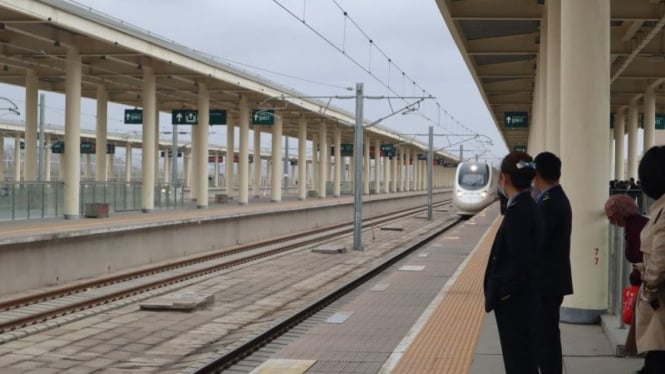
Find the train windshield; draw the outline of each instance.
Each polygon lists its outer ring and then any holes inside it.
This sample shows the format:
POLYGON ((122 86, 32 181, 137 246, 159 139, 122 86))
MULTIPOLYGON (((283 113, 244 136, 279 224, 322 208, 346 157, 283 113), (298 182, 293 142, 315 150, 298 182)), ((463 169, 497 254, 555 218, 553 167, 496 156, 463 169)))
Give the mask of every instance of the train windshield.
POLYGON ((477 190, 482 188, 488 184, 489 176, 489 168, 487 164, 463 164, 460 169, 459 174, 459 178, 458 182, 459 186, 465 189, 470 190, 477 190))

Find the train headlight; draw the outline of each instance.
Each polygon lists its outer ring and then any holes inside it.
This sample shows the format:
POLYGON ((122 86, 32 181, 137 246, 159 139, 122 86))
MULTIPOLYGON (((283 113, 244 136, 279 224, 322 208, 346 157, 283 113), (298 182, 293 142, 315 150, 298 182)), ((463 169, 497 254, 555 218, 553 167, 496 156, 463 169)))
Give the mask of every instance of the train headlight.
POLYGON ((487 192, 483 191, 484 192, 480 192, 482 193, 480 194, 482 198, 485 198, 487 196, 487 192))
POLYGON ((458 191, 457 194, 458 197, 462 197, 463 193, 460 191, 458 191))

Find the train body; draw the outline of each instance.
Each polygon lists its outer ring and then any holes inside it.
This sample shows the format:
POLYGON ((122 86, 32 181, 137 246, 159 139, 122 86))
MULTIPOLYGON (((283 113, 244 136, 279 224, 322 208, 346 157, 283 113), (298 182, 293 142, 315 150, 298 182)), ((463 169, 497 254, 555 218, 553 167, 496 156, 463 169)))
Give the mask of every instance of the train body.
POLYGON ((460 163, 457 168, 455 179, 453 195, 453 202, 459 215, 466 216, 472 216, 496 200, 498 196, 497 185, 498 187, 499 174, 498 170, 484 162, 478 162, 471 161, 460 163))

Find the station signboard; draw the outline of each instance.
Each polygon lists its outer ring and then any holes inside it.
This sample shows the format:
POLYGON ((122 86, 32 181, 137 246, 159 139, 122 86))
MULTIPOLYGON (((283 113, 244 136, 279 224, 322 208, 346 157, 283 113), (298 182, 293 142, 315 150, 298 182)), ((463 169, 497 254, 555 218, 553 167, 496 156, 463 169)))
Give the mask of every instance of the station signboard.
POLYGON ((383 155, 383 156, 391 158, 395 156, 395 146, 391 144, 382 144, 381 147, 381 151, 383 155))
MULTIPOLYGON (((160 157, 164 158, 166 153, 165 151, 161 151, 160 153, 160 157)), ((177 157, 182 157, 182 152, 177 152, 177 157)), ((172 158, 172 151, 169 150, 168 153, 169 157, 172 158)))
POLYGON ((665 114, 656 114, 655 128, 658 130, 665 130, 665 114))
POLYGON ((84 141, 80 143, 80 153, 83 154, 92 154, 96 153, 96 147, 95 143, 87 141, 84 141))
POLYGON ((254 110, 252 113, 252 125, 274 125, 274 119, 275 117, 274 110, 254 110))
MULTIPOLYGON (((215 161, 215 156, 209 156, 208 158, 208 162, 210 163, 214 163, 215 161)), ((222 163, 223 161, 223 156, 219 155, 221 156, 218 156, 218 163, 222 163)))
POLYGON ((527 151, 527 147, 524 145, 516 145, 513 147, 513 151, 518 152, 525 152, 527 151))
POLYGON ((214 125, 226 125, 227 123, 227 114, 226 110, 210 110, 209 113, 209 123, 211 126, 214 125))
POLYGON ((143 110, 141 109, 125 109, 124 118, 124 123, 127 124, 142 124, 143 122, 143 110))
MULTIPOLYGON (((239 157, 236 153, 236 155, 234 155, 233 160, 234 163, 238 163, 239 159, 239 157)), ((248 157, 249 163, 253 163, 253 154, 249 154, 248 157)))
POLYGON ((528 127, 528 112, 505 112, 505 128, 524 128, 528 127))
POLYGON ((172 110, 172 125, 198 125, 198 110, 182 109, 177 110, 172 110))
POLYGON ((418 154, 417 159, 420 161, 426 161, 427 159, 427 154, 418 154))
POLYGON ((107 144, 106 147, 106 154, 115 154, 115 144, 107 144))

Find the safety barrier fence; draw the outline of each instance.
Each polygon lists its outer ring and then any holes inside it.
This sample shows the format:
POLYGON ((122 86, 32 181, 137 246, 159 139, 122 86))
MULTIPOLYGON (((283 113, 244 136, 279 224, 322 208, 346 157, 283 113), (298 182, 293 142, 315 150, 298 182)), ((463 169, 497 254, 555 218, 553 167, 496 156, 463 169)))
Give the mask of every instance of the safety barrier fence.
MULTIPOLYGON (((64 182, 3 182, 0 186, 0 221, 5 221, 39 219, 61 217, 64 213, 64 182)), ((107 204, 108 212, 136 211, 142 209, 142 182, 102 182, 82 181, 80 189, 80 202, 79 213, 84 216, 86 204, 107 204)), ((163 210, 180 208, 184 206, 184 190, 182 185, 164 183, 155 185, 154 204, 154 210, 163 210)))

